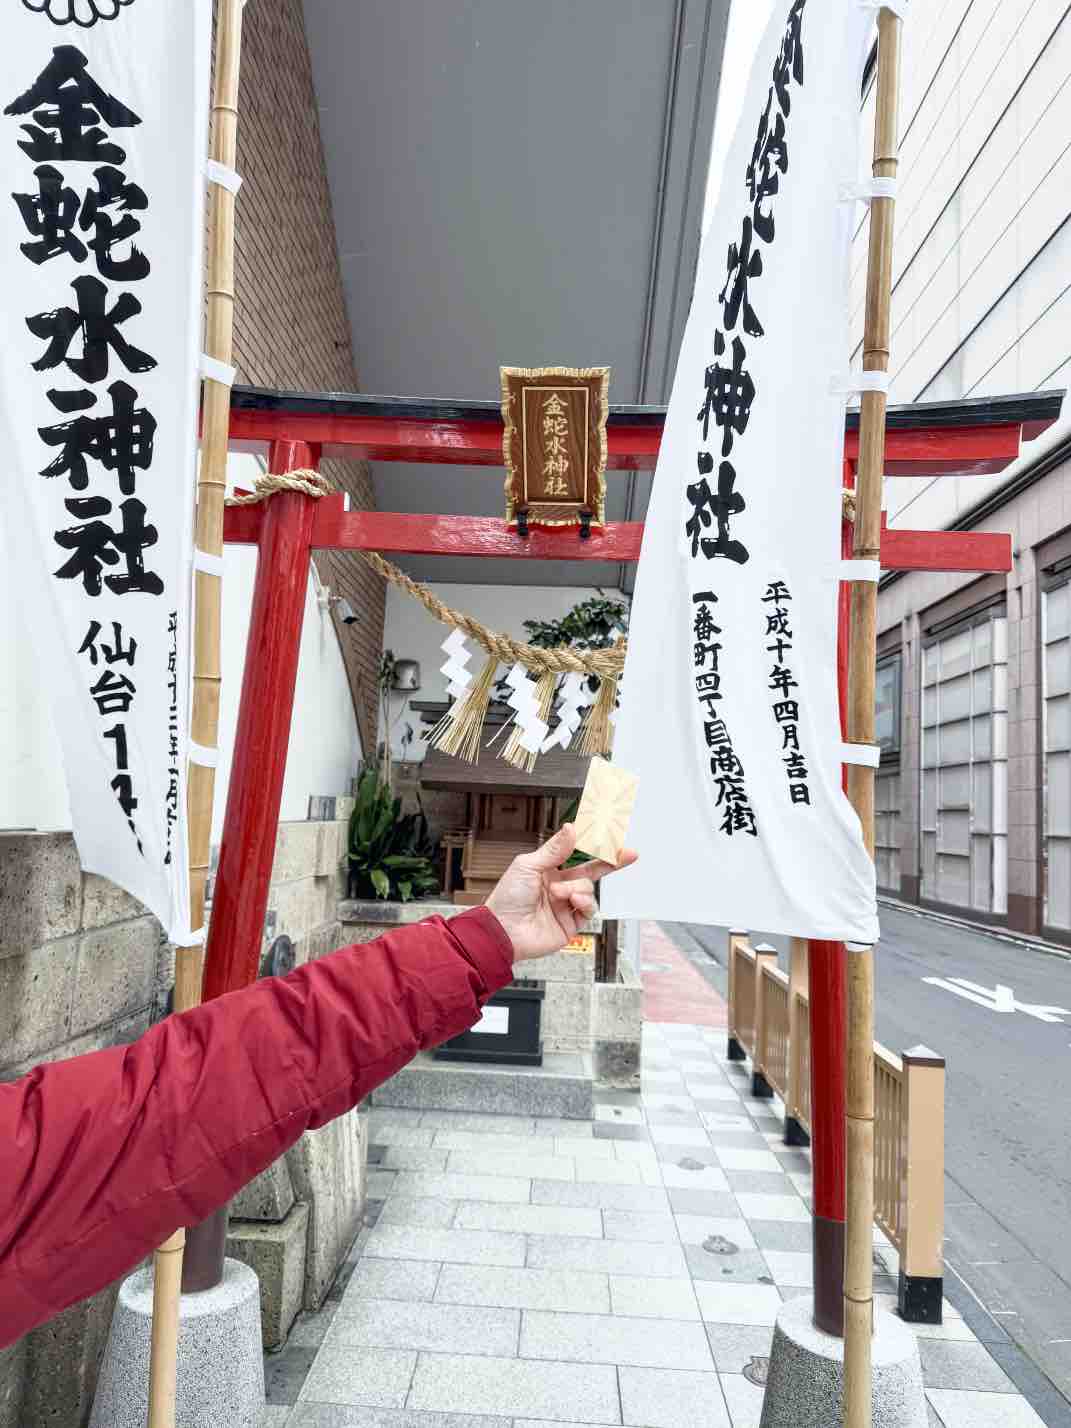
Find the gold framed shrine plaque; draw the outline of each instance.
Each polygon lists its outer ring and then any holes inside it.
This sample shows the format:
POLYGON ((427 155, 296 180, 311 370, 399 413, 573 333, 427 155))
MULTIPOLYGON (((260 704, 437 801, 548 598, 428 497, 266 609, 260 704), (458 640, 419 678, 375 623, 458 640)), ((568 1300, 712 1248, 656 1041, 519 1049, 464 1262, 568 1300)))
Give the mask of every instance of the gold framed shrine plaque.
POLYGON ((607 459, 608 367, 583 369, 553 368, 530 369, 506 367, 501 368, 504 461, 507 473, 506 482, 507 522, 516 523, 521 512, 526 525, 602 525, 605 518, 605 471, 607 459))

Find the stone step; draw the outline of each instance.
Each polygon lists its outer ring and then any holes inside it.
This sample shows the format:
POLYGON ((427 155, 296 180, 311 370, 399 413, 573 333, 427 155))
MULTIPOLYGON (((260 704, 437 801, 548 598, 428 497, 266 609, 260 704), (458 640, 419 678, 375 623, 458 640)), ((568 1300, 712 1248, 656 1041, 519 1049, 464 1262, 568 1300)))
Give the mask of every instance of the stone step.
POLYGON ((373 1106, 431 1110, 450 1110, 508 1114, 551 1116, 582 1120, 593 1120, 593 1091, 591 1057, 578 1054, 546 1053, 542 1067, 514 1067, 436 1062, 430 1053, 421 1053, 397 1074, 374 1091, 370 1099, 373 1106))

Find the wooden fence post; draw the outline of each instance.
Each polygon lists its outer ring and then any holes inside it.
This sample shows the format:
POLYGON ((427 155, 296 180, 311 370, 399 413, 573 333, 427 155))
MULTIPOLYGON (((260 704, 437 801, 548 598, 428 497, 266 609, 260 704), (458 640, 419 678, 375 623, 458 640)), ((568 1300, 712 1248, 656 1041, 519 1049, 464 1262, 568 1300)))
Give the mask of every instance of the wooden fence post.
POLYGON ((786 1093, 784 1143, 789 1146, 806 1147, 810 1145, 810 1137, 800 1121, 802 1060, 801 1003, 799 999, 807 993, 809 981, 808 942, 806 938, 793 938, 791 942, 788 996, 789 1053, 788 1058, 788 1081, 786 1093))
POLYGON ((746 1053, 738 1038, 736 991, 736 945, 741 942, 747 943, 747 932, 740 929, 731 929, 728 934, 727 946, 728 997, 727 1060, 732 1061, 741 1061, 746 1059, 746 1053))
POLYGON ((908 1322, 940 1324, 942 1320, 943 1286, 945 1058, 921 1045, 901 1054, 904 1073, 903 1146, 903 1223, 897 1304, 901 1315, 908 1322))
POLYGON ((771 1100, 775 1092, 764 1074, 767 1052, 767 1028, 766 1023, 764 966, 772 962, 776 966, 777 954, 774 948, 765 942, 755 946, 754 1038, 753 1068, 751 1090, 752 1097, 771 1100))

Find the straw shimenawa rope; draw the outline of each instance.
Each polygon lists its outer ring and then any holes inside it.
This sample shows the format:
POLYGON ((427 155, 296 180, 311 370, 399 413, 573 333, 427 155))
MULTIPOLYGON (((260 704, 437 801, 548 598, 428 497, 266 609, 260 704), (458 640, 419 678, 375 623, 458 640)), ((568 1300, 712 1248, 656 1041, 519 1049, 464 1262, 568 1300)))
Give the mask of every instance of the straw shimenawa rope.
MULTIPOLYGON (((365 561, 384 578, 419 601, 437 620, 468 635, 504 664, 520 663, 537 675, 552 673, 577 673, 612 679, 620 676, 624 666, 625 645, 608 649, 579 652, 568 647, 538 648, 493 631, 477 620, 444 604, 425 586, 413 580, 397 567, 374 551, 358 551, 365 561)), ((264 501, 277 492, 292 490, 316 497, 332 493, 333 489, 325 476, 311 469, 300 469, 284 474, 267 473, 256 477, 253 492, 228 498, 227 505, 250 505, 264 501)))

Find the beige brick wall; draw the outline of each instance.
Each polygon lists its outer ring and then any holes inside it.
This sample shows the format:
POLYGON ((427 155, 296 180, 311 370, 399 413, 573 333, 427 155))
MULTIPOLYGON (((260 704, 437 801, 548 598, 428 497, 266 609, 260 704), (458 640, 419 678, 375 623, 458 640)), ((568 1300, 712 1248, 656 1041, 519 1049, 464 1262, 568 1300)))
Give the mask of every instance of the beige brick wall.
MULTIPOLYGON (((358 383, 344 302, 301 0, 258 0, 245 10, 238 129, 238 169, 244 180, 237 204, 235 356, 240 381, 254 385, 304 391, 355 391, 358 383)), ((316 558, 322 580, 349 601, 360 617, 356 624, 337 627, 366 754, 374 750, 376 719, 375 675, 383 645, 384 583, 355 555, 324 554, 316 558)), ((323 471, 350 495, 353 508, 368 509, 375 505, 366 462, 326 460, 323 471)))

